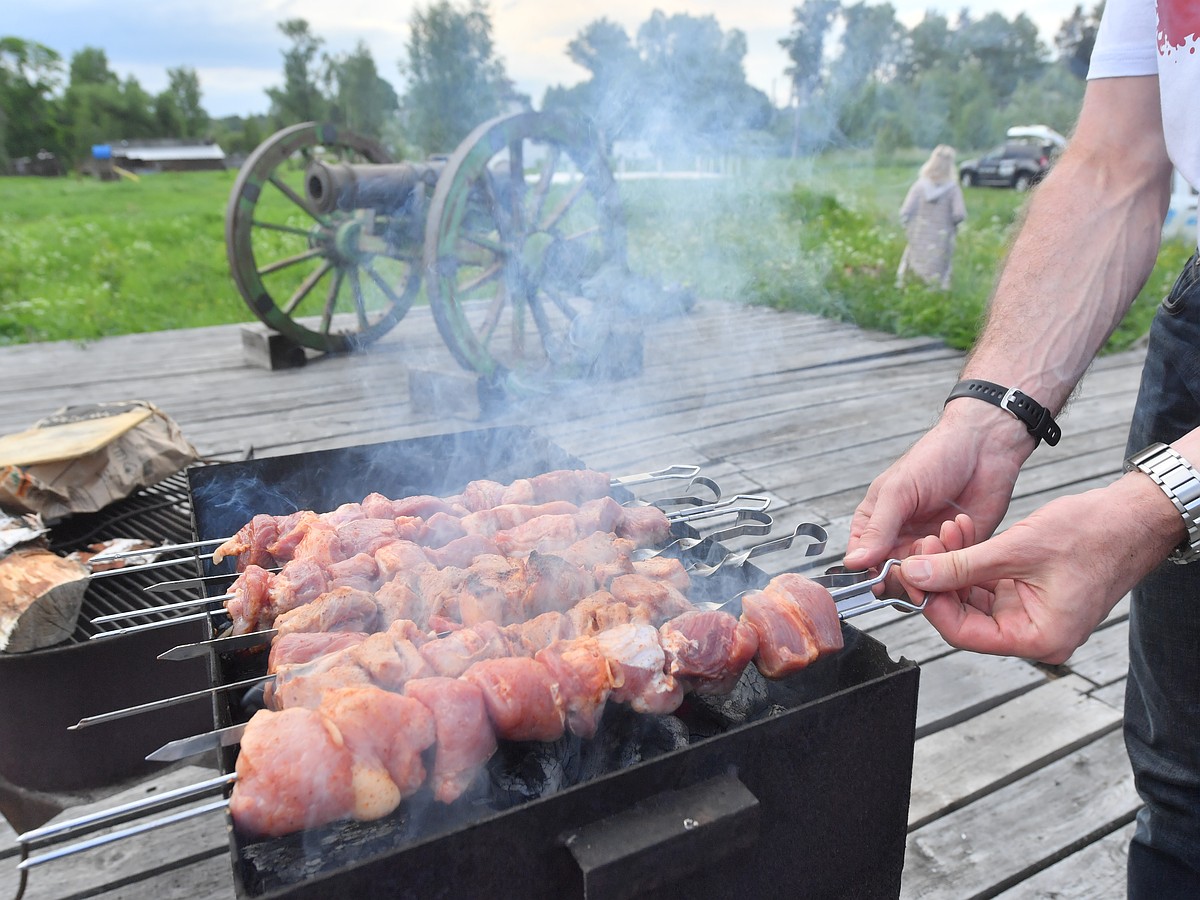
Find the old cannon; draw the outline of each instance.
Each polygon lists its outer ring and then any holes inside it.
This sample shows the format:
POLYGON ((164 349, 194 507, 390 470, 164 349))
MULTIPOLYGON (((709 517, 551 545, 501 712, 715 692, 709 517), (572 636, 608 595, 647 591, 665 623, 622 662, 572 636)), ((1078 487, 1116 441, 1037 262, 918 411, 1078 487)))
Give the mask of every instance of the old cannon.
POLYGON ((233 279, 259 321, 297 345, 326 353, 358 350, 388 332, 415 303, 428 303, 444 343, 461 366, 485 378, 573 376, 587 371, 612 338, 612 306, 627 274, 624 230, 616 184, 598 141, 587 125, 555 115, 524 111, 482 123, 448 157, 394 162, 379 143, 335 125, 306 123, 279 130, 248 157, 233 186, 226 214, 226 243, 233 279))

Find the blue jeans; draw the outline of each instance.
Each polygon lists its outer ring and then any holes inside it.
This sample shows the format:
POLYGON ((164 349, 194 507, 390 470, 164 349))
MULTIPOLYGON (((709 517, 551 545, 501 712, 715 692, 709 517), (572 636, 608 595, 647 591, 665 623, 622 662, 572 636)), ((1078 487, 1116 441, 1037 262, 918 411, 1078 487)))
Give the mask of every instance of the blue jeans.
MULTIPOLYGON (((1184 566, 1164 561, 1134 590, 1130 618, 1130 656, 1124 724, 1126 744, 1138 791, 1146 806, 1139 812, 1129 860, 1129 898, 1200 897, 1200 562, 1184 566)), ((1193 256, 1158 311, 1152 325, 1148 352, 1130 432, 1127 452, 1132 453, 1155 441, 1170 442, 1200 425, 1200 263, 1193 256)))

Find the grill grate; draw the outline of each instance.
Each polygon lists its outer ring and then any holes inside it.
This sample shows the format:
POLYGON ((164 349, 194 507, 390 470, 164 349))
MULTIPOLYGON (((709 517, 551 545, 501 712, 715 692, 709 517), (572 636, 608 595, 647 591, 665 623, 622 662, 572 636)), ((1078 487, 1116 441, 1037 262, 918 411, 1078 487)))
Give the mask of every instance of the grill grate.
MULTIPOLYGON (((143 539, 155 544, 188 542, 193 539, 192 510, 186 474, 179 472, 95 513, 74 516, 52 529, 51 549, 61 554, 85 550, 89 544, 118 538, 143 539)), ((156 621, 179 615, 177 611, 166 613, 154 611, 159 607, 195 596, 195 589, 158 593, 145 592, 144 588, 160 582, 188 578, 198 575, 196 557, 185 557, 176 565, 146 571, 94 579, 88 586, 77 626, 70 643, 85 642, 97 633, 120 626, 156 621), (95 626, 90 621, 96 617, 142 609, 148 611, 124 622, 95 626)))

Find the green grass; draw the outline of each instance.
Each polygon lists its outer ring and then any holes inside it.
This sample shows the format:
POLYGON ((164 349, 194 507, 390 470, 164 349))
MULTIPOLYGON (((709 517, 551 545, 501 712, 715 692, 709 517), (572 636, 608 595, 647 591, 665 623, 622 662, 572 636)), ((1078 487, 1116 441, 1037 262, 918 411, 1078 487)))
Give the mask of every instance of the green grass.
MULTIPOLYGON (((905 242, 896 213, 920 161, 919 155, 878 164, 871 156, 840 156, 800 162, 771 161, 722 178, 622 183, 632 268, 664 282, 691 286, 702 296, 798 309, 902 334, 937 336, 960 348, 969 348, 1025 196, 1002 189, 967 190, 968 220, 959 232, 952 289, 947 293, 910 285, 897 290, 893 276, 905 242)), ((114 334, 182 328, 254 320, 231 280, 224 244, 224 211, 236 172, 159 174, 134 181, 100 182, 89 179, 0 179, 0 343, 93 339, 114 334)), ((1108 347, 1123 348, 1144 334, 1154 310, 1191 248, 1168 242, 1146 288, 1108 347)))

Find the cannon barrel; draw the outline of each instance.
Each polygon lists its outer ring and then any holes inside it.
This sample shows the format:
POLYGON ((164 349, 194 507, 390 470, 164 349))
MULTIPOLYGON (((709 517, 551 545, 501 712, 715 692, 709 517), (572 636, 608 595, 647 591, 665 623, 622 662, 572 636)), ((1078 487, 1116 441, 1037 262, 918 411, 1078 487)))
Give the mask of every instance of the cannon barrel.
POLYGON ((443 164, 437 162, 416 164, 407 162, 383 164, 353 164, 316 161, 307 168, 305 179, 305 188, 307 196, 314 209, 324 214, 359 209, 373 209, 380 212, 392 212, 404 206, 420 184, 432 189, 443 164))

